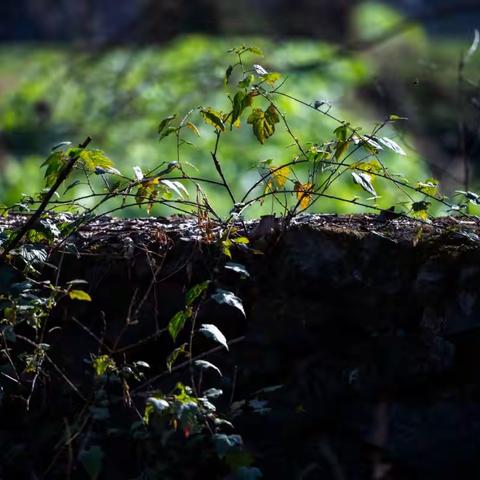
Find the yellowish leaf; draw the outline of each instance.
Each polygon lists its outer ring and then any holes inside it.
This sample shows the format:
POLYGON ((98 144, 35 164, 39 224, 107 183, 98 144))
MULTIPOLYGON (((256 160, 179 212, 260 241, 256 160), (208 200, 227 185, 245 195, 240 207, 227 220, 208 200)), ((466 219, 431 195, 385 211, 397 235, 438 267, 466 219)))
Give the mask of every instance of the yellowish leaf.
POLYGON ((313 188, 313 184, 309 183, 302 184, 299 182, 295 182, 295 187, 294 187, 297 197, 300 202, 300 208, 305 209, 310 205, 311 201, 313 188))
POLYGON ((82 290, 70 290, 68 293, 69 297, 74 300, 85 301, 92 301, 91 296, 86 292, 82 290))

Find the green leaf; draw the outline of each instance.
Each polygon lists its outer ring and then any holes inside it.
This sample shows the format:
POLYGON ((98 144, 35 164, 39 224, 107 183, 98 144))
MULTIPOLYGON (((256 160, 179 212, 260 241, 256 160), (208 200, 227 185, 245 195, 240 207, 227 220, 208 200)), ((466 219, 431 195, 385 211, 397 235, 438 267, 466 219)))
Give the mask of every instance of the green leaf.
POLYGON ((50 154, 40 167, 47 166, 44 176, 46 180, 46 186, 48 187, 52 185, 65 164, 66 160, 66 154, 62 151, 56 151, 50 154))
POLYGON ((109 372, 115 371, 116 365, 113 359, 108 355, 100 355, 93 359, 92 365, 97 376, 103 375, 109 372))
POLYGON ((408 119, 407 117, 403 117, 393 114, 389 116, 389 121, 393 122, 405 120, 409 120, 408 119))
POLYGON ((215 293, 213 294, 211 298, 220 304, 225 304, 232 307, 237 309, 246 317, 245 313, 241 299, 236 296, 233 292, 221 289, 217 289, 215 293))
POLYGON ((195 361, 194 362, 194 366, 202 370, 212 370, 219 374, 221 376, 223 375, 222 374, 219 368, 213 364, 207 361, 203 360, 197 360, 195 361))
POLYGON ((79 155, 80 160, 82 160, 85 166, 88 170, 93 171, 98 167, 106 169, 113 166, 113 162, 107 157, 103 151, 97 149, 93 150, 88 150, 82 149, 79 155))
POLYGON ((341 160, 345 155, 348 150, 349 146, 349 142, 348 141, 342 142, 339 141, 335 150, 334 156, 336 160, 341 160))
POLYGON ((229 350, 227 342, 225 337, 221 331, 215 325, 211 324, 202 324, 199 330, 199 332, 209 338, 225 347, 226 350, 229 350))
POLYGON ((186 296, 186 306, 190 306, 206 291, 208 287, 210 282, 206 281, 195 285, 187 291, 186 296))
POLYGON ((438 184, 439 184, 438 180, 432 178, 428 178, 423 182, 418 182, 417 185, 417 190, 425 194, 430 196, 435 197, 438 195, 438 184))
POLYGON ((365 172, 351 172, 354 182, 359 185, 366 191, 372 195, 377 197, 377 194, 371 182, 371 175, 365 172))
POLYGON ((89 448, 84 450, 80 452, 79 457, 80 462, 89 476, 90 480, 94 480, 98 479, 102 469, 102 465, 104 456, 104 452, 100 446, 94 445, 89 448))
POLYGON ((349 123, 346 123, 341 125, 334 130, 334 133, 336 137, 339 142, 346 142, 349 136, 349 123))
POLYGON ((192 313, 190 309, 186 309, 188 310, 183 310, 178 312, 173 316, 168 325, 168 330, 174 342, 178 335, 183 328, 187 320, 191 317, 192 313))
POLYGON ((259 48, 254 46, 249 46, 251 47, 245 47, 245 51, 250 52, 257 55, 261 56, 265 56, 264 55, 263 51, 259 48))
POLYGON ((172 114, 174 115, 170 115, 160 121, 157 131, 160 136, 160 140, 169 134, 166 135, 163 133, 164 131, 176 117, 176 114, 172 114))
POLYGON ((208 124, 209 124, 222 131, 225 131, 225 125, 222 119, 221 114, 220 112, 217 112, 210 108, 205 108, 200 110, 200 112, 203 117, 204 121, 208 124))
POLYGON ((265 75, 263 76, 263 80, 267 83, 272 86, 281 78, 281 74, 277 72, 272 72, 265 75))
POLYGON ((229 80, 233 70, 233 66, 231 65, 229 65, 226 70, 224 79, 224 83, 227 84, 228 84, 229 80))
POLYGON ((238 120, 243 112, 247 106, 245 100, 248 96, 244 91, 238 91, 235 95, 233 101, 233 107, 231 119, 231 127, 238 120))
POLYGON ((69 295, 70 299, 82 301, 86 301, 91 302, 92 300, 91 296, 86 292, 82 290, 69 290, 68 293, 68 297, 69 295))
POLYGON ((238 87, 247 89, 251 84, 254 80, 254 78, 255 78, 253 74, 249 74, 247 75, 238 83, 238 87))
POLYGON ((187 355, 188 357, 188 351, 186 350, 187 344, 188 343, 184 343, 184 344, 177 348, 168 356, 166 361, 167 369, 171 372, 173 364, 175 363, 180 355, 187 355))

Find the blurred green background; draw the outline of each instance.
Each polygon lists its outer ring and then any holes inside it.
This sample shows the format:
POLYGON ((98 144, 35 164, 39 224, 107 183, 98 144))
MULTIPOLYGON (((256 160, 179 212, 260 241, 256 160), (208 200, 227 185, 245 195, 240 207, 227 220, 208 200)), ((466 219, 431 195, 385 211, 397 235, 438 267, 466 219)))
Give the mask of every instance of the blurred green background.
MULTIPOLYGON (((406 157, 387 152, 380 157, 389 168, 414 182, 437 177, 446 196, 465 186, 465 158, 473 171, 468 187, 474 191, 477 181, 480 95, 479 91, 480 53, 473 51, 475 25, 480 23, 480 7, 474 2, 443 2, 401 1, 379 2, 350 1, 328 2, 272 0, 235 2, 209 1, 89 1, 5 0, 1 6, 0 47, 0 202, 9 206, 18 201, 22 194, 33 195, 44 187, 42 164, 53 145, 66 140, 78 143, 91 134, 95 147, 104 150, 123 174, 132 177, 134 165, 146 171, 163 162, 177 160, 174 136, 159 143, 156 131, 160 119, 174 112, 181 116, 192 107, 200 105, 227 110, 229 88, 224 85, 225 70, 232 60, 226 50, 242 44, 259 46, 265 53, 264 59, 251 55, 246 59, 280 73, 287 79, 283 90, 309 103, 317 100, 330 102, 332 114, 362 128, 365 134, 392 113, 410 119, 386 128, 383 134, 397 141, 407 153, 406 157), (458 64, 472 48, 463 68, 458 64)), ((286 163, 294 156, 291 139, 283 128, 263 146, 258 143, 245 121, 239 130, 224 135, 218 155, 237 197, 259 178, 255 163, 270 158, 276 164, 286 163)), ((336 124, 316 112, 290 101, 281 100, 280 106, 301 143, 320 143, 331 139, 336 124)), ((213 129, 194 116, 202 136, 191 135, 192 146, 182 147, 182 160, 191 163, 191 174, 218 180, 209 156, 214 144, 213 129)), ((330 192, 344 198, 368 198, 368 194, 346 177, 340 179, 330 192)), ((400 190, 378 183, 379 205, 386 208, 405 199, 400 190)), ((359 212, 350 204, 323 199, 314 205, 312 211, 359 212)), ((206 186, 211 203, 223 215, 231 207, 223 190, 206 186)), ((79 185, 68 194, 77 196, 88 193, 87 185, 79 185)), ((254 207, 248 215, 268 213, 270 205, 254 207)), ((146 211, 131 207, 122 212, 126 215, 144 215, 146 211)), ((306 182, 306 173, 299 169, 298 176, 306 182)), ((161 209, 154 214, 169 213, 161 209)))

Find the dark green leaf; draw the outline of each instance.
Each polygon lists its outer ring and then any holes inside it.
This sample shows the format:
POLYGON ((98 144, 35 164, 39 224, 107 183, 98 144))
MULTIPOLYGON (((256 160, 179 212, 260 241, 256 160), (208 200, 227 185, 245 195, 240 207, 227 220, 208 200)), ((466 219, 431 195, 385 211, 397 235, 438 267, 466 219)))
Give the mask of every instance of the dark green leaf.
POLYGON ((192 287, 192 288, 187 291, 186 296, 186 306, 190 306, 206 291, 208 287, 210 282, 209 281, 205 281, 192 287))
POLYGON ((173 340, 175 342, 178 335, 183 328, 186 322, 191 316, 191 310, 183 310, 178 312, 173 316, 168 325, 168 330, 173 340))
POLYGON ((89 448, 84 450, 80 452, 79 457, 80 462, 89 476, 90 480, 96 480, 99 476, 101 472, 104 455, 104 453, 101 447, 94 445, 89 448))

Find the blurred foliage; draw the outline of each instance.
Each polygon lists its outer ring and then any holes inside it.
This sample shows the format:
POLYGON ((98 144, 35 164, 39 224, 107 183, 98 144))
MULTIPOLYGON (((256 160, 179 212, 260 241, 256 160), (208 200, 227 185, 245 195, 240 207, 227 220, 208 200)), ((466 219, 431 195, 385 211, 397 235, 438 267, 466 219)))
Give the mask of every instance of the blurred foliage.
MULTIPOLYGON (((43 182, 39 167, 52 145, 65 140, 75 141, 88 134, 93 136, 95 145, 108 153, 122 173, 131 175, 133 166, 140 166, 144 172, 163 161, 168 162, 176 160, 176 146, 173 138, 158 144, 155 132, 160 119, 173 112, 183 115, 193 105, 213 105, 227 108, 223 84, 225 72, 226 50, 240 40, 191 36, 176 40, 165 48, 119 49, 93 55, 60 48, 34 50, 23 47, 5 48, 0 51, 1 75, 4 81, 0 115, 6 152, 0 199, 7 204, 15 202, 22 193, 33 194, 43 182)), ((335 47, 312 41, 294 41, 275 43, 262 39, 255 39, 251 42, 268 52, 267 70, 289 72, 284 90, 309 103, 316 101, 332 101, 335 114, 354 124, 360 123, 366 128, 373 128, 375 123, 384 119, 372 117, 351 93, 356 88, 369 82, 375 74, 374 66, 358 59, 336 58, 335 47), (320 71, 302 71, 301 65, 314 62, 327 66, 320 71)), ((283 163, 293 156, 290 139, 284 129, 260 149, 248 126, 244 126, 234 135, 226 135, 222 142, 221 155, 225 173, 232 183, 234 191, 244 191, 259 178, 254 166, 261 160, 272 159, 277 163, 283 163)), ((323 142, 335 127, 333 123, 298 104, 282 99, 279 104, 294 132, 305 141, 315 143, 323 142)), ((190 148, 182 150, 183 159, 199 169, 199 176, 213 178, 209 155, 215 141, 210 128, 202 125, 199 138, 192 131, 190 148)), ((390 170, 400 172, 407 177, 427 178, 424 167, 414 152, 409 152, 408 162, 392 154, 386 158, 390 170)), ((344 198, 353 198, 361 191, 349 179, 338 182, 336 193, 344 198)), ((322 211, 345 211, 352 208, 324 199, 317 208, 322 211)), ((211 201, 217 205, 223 201, 224 191, 209 188, 207 192, 211 201)), ((139 214, 138 208, 126 209, 127 214, 139 214)), ((394 202, 396 193, 391 191, 389 201, 394 202)), ((82 195, 79 186, 74 195, 82 195)), ((395 138, 393 131, 384 133, 395 138)))
MULTIPOLYGON (((334 45, 306 40, 273 41, 262 38, 239 39, 198 36, 180 37, 163 47, 119 48, 93 53, 62 47, 36 48, 25 46, 4 46, 0 48, 0 121, 1 128, 0 161, 0 203, 13 204, 23 194, 31 195, 40 190, 44 181, 39 167, 53 145, 66 140, 76 143, 87 135, 93 136, 95 146, 105 151, 122 173, 131 177, 133 166, 138 166, 145 172, 162 162, 176 161, 176 145, 173 137, 159 144, 156 130, 160 120, 173 112, 182 117, 192 106, 201 105, 228 109, 225 93, 230 91, 224 83, 226 52, 231 46, 247 42, 263 49, 268 59, 265 69, 286 73, 287 80, 283 90, 308 103, 330 102, 336 116, 354 125, 362 125, 365 134, 391 114, 403 115, 418 100, 418 117, 440 114, 431 121, 445 120, 446 111, 455 133, 457 118, 451 118, 451 103, 435 104, 430 97, 438 89, 455 90, 456 66, 461 45, 454 42, 431 42, 420 27, 413 25, 401 35, 389 39, 386 33, 402 22, 402 16, 391 8, 367 1, 356 10, 351 21, 358 40, 371 41, 386 35, 387 40, 377 48, 355 55, 347 55, 334 45), (379 78, 387 79, 396 101, 385 102, 394 111, 386 111, 383 105, 374 105, 358 93, 370 89, 379 82, 379 78), (416 90, 412 85, 419 77, 423 83, 416 90)), ((259 146, 246 124, 233 135, 224 135, 220 151, 223 169, 235 192, 244 191, 258 179, 257 163, 270 158, 276 164, 286 163, 294 154, 290 137, 282 126, 267 145, 259 146)), ((293 131, 303 142, 321 143, 327 139, 336 125, 313 111, 287 99, 279 99, 279 106, 286 115, 293 131)), ((407 158, 388 153, 384 158, 390 172, 421 181, 430 177, 430 165, 421 160, 415 148, 415 137, 388 129, 383 134, 399 141, 407 150, 407 158)), ((192 174, 217 180, 209 159, 215 138, 210 127, 202 125, 198 137, 191 131, 192 146, 182 149, 182 160, 192 164, 192 174)), ((347 177, 336 182, 336 195, 347 199, 357 197, 362 190, 347 177)), ((315 203, 314 211, 355 212, 355 206, 328 199, 315 203)), ((205 187, 212 205, 226 204, 219 211, 225 214, 227 207, 225 192, 214 187, 205 187)), ((386 207, 399 201, 394 188, 382 193, 382 206, 386 207)), ((77 197, 89 193, 86 185, 79 185, 70 194, 77 197)), ((123 215, 143 215, 136 206, 121 211, 123 215)), ((258 215, 261 210, 253 208, 248 215, 258 215)), ((165 214, 164 210, 154 209, 154 214, 165 214)), ((479 64, 475 58, 469 68, 479 64)))

